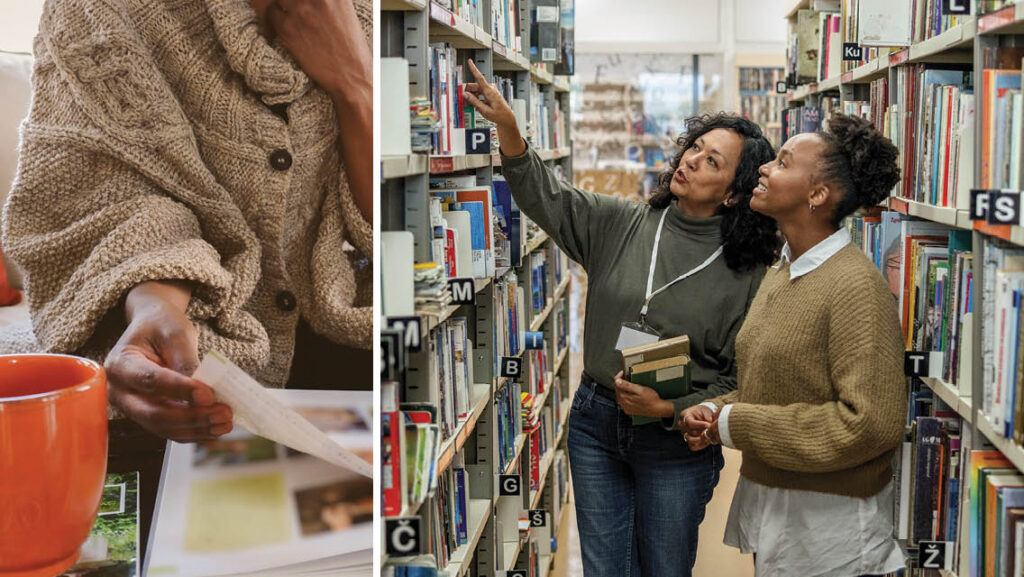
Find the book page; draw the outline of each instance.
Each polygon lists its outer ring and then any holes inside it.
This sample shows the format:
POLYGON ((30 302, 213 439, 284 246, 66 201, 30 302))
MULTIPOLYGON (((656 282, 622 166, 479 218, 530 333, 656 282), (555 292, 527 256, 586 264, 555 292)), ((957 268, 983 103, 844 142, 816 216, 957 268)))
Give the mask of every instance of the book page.
POLYGON ((372 478, 372 466, 333 441, 299 414, 275 398, 269 391, 216 351, 211 351, 206 355, 193 377, 210 386, 216 392, 218 400, 230 406, 234 413, 234 422, 252 433, 322 459, 330 463, 353 471, 368 478, 372 478))
MULTIPOLYGON (((272 575, 280 577, 318 567, 332 575, 369 574, 372 566, 373 508, 373 482, 369 478, 246 430, 241 424, 228 434, 199 444, 168 442, 152 526, 144 575, 155 577, 208 577, 226 575, 272 575)), ((372 461, 373 447, 370 391, 315 391, 266 389, 266 395, 324 435, 329 442, 367 462, 372 461)))

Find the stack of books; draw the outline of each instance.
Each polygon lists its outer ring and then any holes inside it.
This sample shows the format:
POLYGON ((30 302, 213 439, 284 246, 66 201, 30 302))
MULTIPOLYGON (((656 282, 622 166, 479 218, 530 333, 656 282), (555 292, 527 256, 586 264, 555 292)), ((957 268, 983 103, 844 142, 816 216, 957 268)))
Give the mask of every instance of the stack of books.
MULTIPOLYGON (((624 374, 629 382, 653 388, 664 399, 678 398, 689 393, 691 385, 691 376, 688 335, 676 337, 622 350, 624 374)), ((632 416, 633 425, 640 425, 659 421, 655 418, 640 416, 632 416)))

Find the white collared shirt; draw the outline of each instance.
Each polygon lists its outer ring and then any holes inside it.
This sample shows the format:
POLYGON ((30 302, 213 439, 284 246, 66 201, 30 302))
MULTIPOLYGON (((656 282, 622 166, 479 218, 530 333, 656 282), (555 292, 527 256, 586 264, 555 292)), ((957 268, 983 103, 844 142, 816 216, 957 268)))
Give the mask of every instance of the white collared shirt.
MULTIPOLYGON (((877 495, 863 499, 822 493, 767 487, 741 477, 734 496, 725 533, 725 544, 738 548, 744 553, 757 553, 756 576, 761 577, 797 575, 846 577, 869 574, 884 574, 904 567, 902 551, 892 536, 892 512, 893 486, 891 482, 877 495), (821 551, 830 551, 830 555, 821 555, 821 551)), ((842 228, 793 261, 788 243, 783 247, 777 269, 790 261, 790 282, 812 272, 850 243, 851 238, 847 228, 842 228)), ((729 431, 728 418, 733 405, 725 405, 718 416, 718 426, 722 444, 735 449, 729 431)), ((714 403, 701 403, 715 411, 714 403)))
POLYGON ((792 261, 792 253, 788 242, 782 247, 780 260, 773 268, 778 268, 788 262, 792 262, 790 268, 790 280, 794 280, 815 270, 851 242, 851 237, 847 228, 843 227, 810 249, 794 261, 792 261))

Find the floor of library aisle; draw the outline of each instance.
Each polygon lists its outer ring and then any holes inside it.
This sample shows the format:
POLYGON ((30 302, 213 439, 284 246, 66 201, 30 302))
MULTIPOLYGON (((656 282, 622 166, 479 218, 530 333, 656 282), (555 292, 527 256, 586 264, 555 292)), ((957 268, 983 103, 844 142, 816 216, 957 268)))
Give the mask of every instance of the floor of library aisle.
MULTIPOLYGON (((705 519, 701 526, 696 564, 693 573, 694 577, 750 577, 754 575, 752 555, 742 555, 738 549, 725 546, 722 541, 729 510, 739 477, 741 455, 739 451, 724 448, 725 464, 720 476, 720 480, 706 512, 705 519)), ((578 532, 574 509, 568 513, 567 543, 559 543, 568 549, 568 557, 559 556, 559 560, 553 567, 549 577, 582 577, 583 573, 578 532)), ((582 355, 572 354, 570 358, 571 367, 570 374, 578 382, 582 364, 582 355)))

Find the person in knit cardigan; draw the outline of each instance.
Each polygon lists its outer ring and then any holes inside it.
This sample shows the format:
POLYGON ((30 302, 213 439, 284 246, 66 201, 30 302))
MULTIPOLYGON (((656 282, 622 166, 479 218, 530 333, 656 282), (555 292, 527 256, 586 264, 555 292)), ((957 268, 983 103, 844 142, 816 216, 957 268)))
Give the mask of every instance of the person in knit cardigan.
POLYGON ((826 133, 797 135, 786 142, 773 162, 763 165, 750 207, 775 219, 786 239, 780 262, 767 273, 736 339, 738 390, 681 412, 681 426, 692 450, 720 443, 743 452, 741 475, 727 523, 725 543, 755 555, 757 577, 790 575, 844 577, 892 572, 904 566, 903 554, 892 536, 892 457, 902 439, 907 407, 907 391, 903 368, 904 348, 894 299, 879 271, 851 240, 841 221, 860 207, 875 207, 899 180, 896 148, 864 119, 835 114, 826 133))
POLYGON ((203 440, 231 430, 231 409, 214 401, 211 389, 191 378, 203 351, 219 349, 266 386, 359 387, 345 378, 353 369, 315 375, 306 370, 317 360, 302 354, 370 349, 372 326, 367 259, 372 258, 372 156, 366 143, 372 139, 372 2, 368 0, 191 0, 144 2, 117 0, 48 0, 35 43, 32 104, 23 126, 18 173, 3 216, 3 247, 24 271, 36 350, 79 354, 106 361, 112 406, 158 436, 181 441, 203 440))

